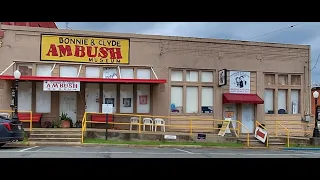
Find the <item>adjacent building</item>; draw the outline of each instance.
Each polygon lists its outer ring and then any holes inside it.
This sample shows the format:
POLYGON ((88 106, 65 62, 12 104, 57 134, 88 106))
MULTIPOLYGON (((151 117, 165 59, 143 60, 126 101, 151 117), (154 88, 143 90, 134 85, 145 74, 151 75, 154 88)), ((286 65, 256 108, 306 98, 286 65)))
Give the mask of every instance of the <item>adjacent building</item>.
MULTIPOLYGON (((42 122, 57 120, 61 112, 67 112, 74 122, 82 119, 85 111, 92 112, 103 112, 103 104, 112 104, 113 113, 122 114, 141 114, 163 116, 170 116, 165 122, 170 125, 189 125, 189 121, 183 118, 206 119, 223 119, 227 117, 241 121, 253 134, 256 120, 265 125, 272 132, 275 127, 275 121, 300 123, 305 117, 310 115, 310 46, 226 40, 180 37, 80 31, 33 27, 25 27, 1 25, 5 35, 1 38, 0 58, 2 62, 0 80, 0 109, 10 109, 11 97, 11 86, 13 79, 13 73, 17 68, 22 74, 19 89, 19 111, 31 111, 42 114, 42 122)), ((198 120, 196 125, 204 127, 217 127, 219 123, 205 120, 198 120)), ((198 128, 193 132, 211 132, 208 128, 198 128)), ((183 128, 170 127, 170 131, 187 131, 183 128)), ((300 125, 291 125, 296 129, 302 129, 300 125)), ((114 121, 124 121, 122 117, 114 121)), ((240 128, 240 132, 246 132, 244 128, 240 128)))

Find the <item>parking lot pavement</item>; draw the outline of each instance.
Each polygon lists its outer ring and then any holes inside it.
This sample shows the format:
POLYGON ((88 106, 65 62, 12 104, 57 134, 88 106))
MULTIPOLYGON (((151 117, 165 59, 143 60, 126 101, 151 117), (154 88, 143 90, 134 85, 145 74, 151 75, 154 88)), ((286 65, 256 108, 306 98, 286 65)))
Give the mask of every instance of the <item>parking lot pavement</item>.
POLYGON ((283 151, 282 150, 252 149, 233 149, 197 148, 145 148, 111 147, 104 146, 88 147, 76 146, 78 147, 70 146, 66 147, 56 146, 39 146, 23 147, 5 146, 0 149, 0 158, 315 158, 320 157, 320 151, 291 151, 287 150, 283 151))

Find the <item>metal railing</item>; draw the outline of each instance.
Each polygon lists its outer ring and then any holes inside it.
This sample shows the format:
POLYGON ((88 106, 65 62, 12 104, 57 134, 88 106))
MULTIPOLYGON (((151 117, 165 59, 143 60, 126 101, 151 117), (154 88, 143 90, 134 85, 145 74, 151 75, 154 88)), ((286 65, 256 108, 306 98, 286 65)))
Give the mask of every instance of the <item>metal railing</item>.
POLYGON ((284 129, 285 129, 287 136, 287 147, 290 147, 290 133, 289 129, 288 129, 280 123, 281 122, 276 121, 276 129, 275 134, 277 138, 278 136, 278 125, 284 129))
MULTIPOLYGON (((261 122, 255 121, 256 125, 256 127, 260 127, 268 132, 267 128, 260 123, 261 122)), ((269 147, 269 133, 267 133, 266 147, 269 147)))
MULTIPOLYGON (((150 115, 132 114, 119 114, 115 113, 113 114, 109 114, 107 115, 119 116, 136 117, 140 118, 138 124, 134 124, 138 126, 137 131, 133 130, 132 129, 133 132, 142 133, 141 127, 143 126, 142 119, 147 117, 150 118, 157 118, 168 119, 172 120, 173 119, 184 121, 189 121, 188 125, 178 125, 166 124, 163 126, 168 127, 172 127, 172 128, 188 130, 191 137, 193 135, 195 130, 203 129, 210 130, 219 130, 220 128, 212 126, 213 127, 195 125, 195 122, 203 121, 201 122, 211 121, 214 126, 215 122, 221 122, 221 125, 225 120, 218 119, 196 118, 190 118, 175 116, 154 116, 150 115)), ((84 132, 87 131, 87 123, 96 124, 106 124, 106 123, 114 125, 129 125, 132 123, 128 122, 106 122, 108 121, 102 122, 89 120, 88 121, 87 116, 91 114, 91 115, 95 114, 106 115, 105 113, 87 112, 85 112, 83 116, 82 123, 82 139, 81 141, 83 144, 84 140, 84 132)), ((240 133, 240 126, 244 127, 247 131, 247 146, 250 146, 249 129, 239 121, 235 120, 231 120, 230 124, 234 122, 238 124, 237 128, 228 128, 230 131, 233 130, 236 132, 236 136, 238 137, 240 133)))
MULTIPOLYGON (((32 131, 32 124, 33 120, 32 122, 33 112, 31 111, 18 111, 18 113, 29 113, 30 115, 30 119, 28 120, 22 120, 18 119, 22 122, 29 122, 30 123, 29 127, 29 131, 32 131)), ((15 111, 11 110, 0 110, 0 113, 12 113, 15 111)))

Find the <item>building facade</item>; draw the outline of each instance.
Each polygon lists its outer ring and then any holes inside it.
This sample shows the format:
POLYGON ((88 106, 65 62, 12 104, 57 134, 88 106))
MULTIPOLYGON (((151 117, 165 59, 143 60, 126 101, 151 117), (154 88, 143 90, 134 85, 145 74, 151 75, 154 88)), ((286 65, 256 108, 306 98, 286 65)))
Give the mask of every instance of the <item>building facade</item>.
MULTIPOLYGON (((294 45, 194 38, 96 32, 13 26, 1 25, 5 35, 1 39, 0 57, 2 64, 0 79, 0 102, 1 109, 10 109, 11 97, 11 88, 14 70, 18 69, 22 74, 19 89, 19 110, 37 112, 43 115, 42 122, 56 120, 62 112, 67 112, 74 122, 81 120, 85 111, 94 112, 103 112, 103 104, 112 104, 113 113, 122 114, 142 114, 162 116, 170 116, 165 123, 172 125, 189 125, 188 121, 182 118, 209 119, 218 119, 222 120, 228 117, 242 122, 253 134, 256 120, 264 124, 272 131, 275 127, 275 121, 299 122, 310 114, 310 47, 305 45, 294 45)), ((197 122, 199 126, 216 127, 217 122, 203 120, 197 122)), ((171 127, 171 131, 184 131, 184 129, 171 127)), ((203 132, 208 131, 204 128, 195 131, 203 132)))

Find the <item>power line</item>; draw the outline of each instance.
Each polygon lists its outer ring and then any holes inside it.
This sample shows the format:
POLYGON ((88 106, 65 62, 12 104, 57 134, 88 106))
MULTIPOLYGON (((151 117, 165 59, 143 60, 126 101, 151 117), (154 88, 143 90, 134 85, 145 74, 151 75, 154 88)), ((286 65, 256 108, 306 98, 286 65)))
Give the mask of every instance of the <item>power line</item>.
POLYGON ((273 31, 260 35, 254 37, 247 40, 252 40, 257 38, 263 36, 278 32, 292 28, 300 25, 306 22, 302 22, 302 23, 295 24, 288 27, 287 27, 273 31))
POLYGON ((319 59, 320 55, 320 54, 319 52, 316 62, 312 68, 311 71, 315 69, 319 59))

